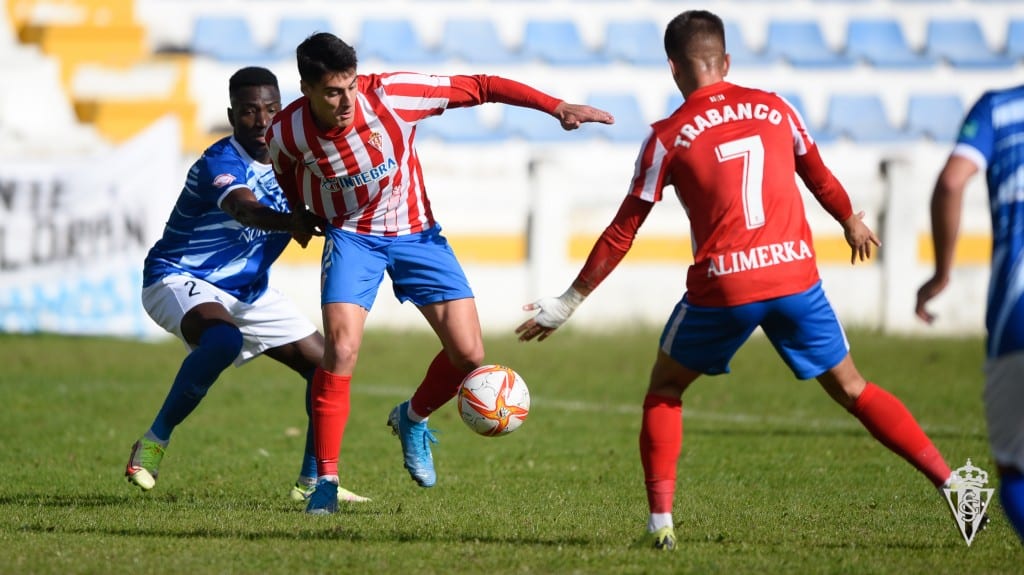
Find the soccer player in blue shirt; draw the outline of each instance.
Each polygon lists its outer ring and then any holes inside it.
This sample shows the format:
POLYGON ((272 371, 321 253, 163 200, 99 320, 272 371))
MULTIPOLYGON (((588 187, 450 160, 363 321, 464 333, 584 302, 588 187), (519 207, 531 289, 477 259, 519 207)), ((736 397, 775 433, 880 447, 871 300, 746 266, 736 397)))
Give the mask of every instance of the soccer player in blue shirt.
MULTIPOLYGON (((264 134, 271 120, 281 107, 279 85, 273 73, 263 67, 247 67, 234 72, 229 81, 230 108, 227 115, 234 132, 206 149, 201 158, 193 164, 160 239, 149 252, 144 262, 142 301, 147 312, 157 324, 184 341, 189 350, 151 427, 134 445, 125 472, 129 482, 148 492, 155 486, 158 469, 174 429, 196 408, 220 374, 232 363, 239 367, 262 353, 292 368, 306 380, 306 410, 310 414, 309 387, 324 350, 324 339, 312 324, 284 294, 269 286, 269 269, 293 237, 304 247, 313 235, 322 235, 321 219, 309 212, 294 217, 274 175, 264 134)), ((306 450, 299 477, 289 496, 300 502, 312 495, 317 475, 311 423, 307 425, 306 450)), ((367 499, 340 488, 338 500, 363 501, 367 499)))
POLYGON ((1019 537, 1024 543, 1024 85, 1012 88, 986 92, 974 105, 965 118, 955 146, 937 180, 931 202, 932 231, 936 265, 935 273, 917 292, 916 314, 930 324, 935 317, 924 308, 949 282, 966 183, 978 172, 985 171, 992 219, 993 247, 986 316, 987 343, 986 380, 984 400, 990 445, 1000 480, 999 494, 1003 507, 1019 537))

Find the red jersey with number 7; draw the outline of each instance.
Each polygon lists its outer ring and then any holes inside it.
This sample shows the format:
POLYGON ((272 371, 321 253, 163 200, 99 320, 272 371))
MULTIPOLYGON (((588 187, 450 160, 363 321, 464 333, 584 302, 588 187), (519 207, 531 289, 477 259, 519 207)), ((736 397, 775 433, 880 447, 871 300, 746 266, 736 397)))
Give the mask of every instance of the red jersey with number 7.
POLYGON ((650 202, 661 201, 664 187, 671 184, 689 217, 694 259, 687 276, 687 298, 691 304, 706 306, 733 306, 799 293, 811 287, 819 279, 811 233, 794 173, 798 174, 823 207, 840 222, 853 215, 848 194, 821 159, 799 113, 784 98, 772 93, 721 82, 695 90, 676 112, 655 124, 639 155, 629 194, 650 202))

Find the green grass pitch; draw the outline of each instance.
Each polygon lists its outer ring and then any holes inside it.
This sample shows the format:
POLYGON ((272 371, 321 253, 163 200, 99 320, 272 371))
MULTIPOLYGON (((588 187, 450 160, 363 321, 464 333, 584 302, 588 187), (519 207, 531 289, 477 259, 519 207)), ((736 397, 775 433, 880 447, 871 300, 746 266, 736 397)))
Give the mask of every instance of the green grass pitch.
MULTIPOLYGON (((657 343, 657 331, 589 335, 569 330, 540 343, 523 344, 502 333, 488 337, 488 362, 508 364, 524 375, 533 396, 532 412, 521 430, 502 438, 474 436, 459 420, 453 401, 430 419, 441 440, 434 452, 439 479, 435 489, 419 489, 402 469, 399 444, 384 424, 390 408, 411 393, 438 346, 430 333, 369 332, 353 382, 352 409, 342 453, 342 484, 375 500, 328 517, 309 517, 285 496, 299 468, 305 421, 301 381, 285 368, 266 358, 226 372, 191 418, 175 432, 154 491, 143 495, 124 481, 123 470, 132 442, 148 427, 184 354, 180 344, 46 336, 0 336, 0 573, 335 573, 429 574, 434 573, 713 573, 990 574, 1023 572, 1024 553, 994 500, 990 527, 966 546, 942 498, 910 465, 880 446, 812 381, 795 381, 764 339, 754 337, 733 361, 733 374, 698 380, 685 397, 685 428, 675 511, 679 549, 674 555, 630 548, 646 522, 646 503, 637 446, 641 402, 657 343)), ((987 446, 981 400, 983 347, 981 339, 908 339, 858 331, 849 336, 860 371, 904 400, 954 468, 968 459, 995 474, 987 446)))

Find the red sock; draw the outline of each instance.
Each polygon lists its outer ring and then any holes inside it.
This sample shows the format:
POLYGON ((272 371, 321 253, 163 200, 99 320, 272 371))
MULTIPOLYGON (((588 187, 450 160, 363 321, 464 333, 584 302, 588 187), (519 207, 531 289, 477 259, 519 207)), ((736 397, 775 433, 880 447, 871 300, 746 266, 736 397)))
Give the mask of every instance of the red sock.
POLYGON ((682 413, 682 403, 680 399, 648 394, 643 402, 643 414, 641 431, 639 440, 641 459, 644 470, 647 495, 651 513, 672 513, 677 464, 681 449, 683 436, 682 413))
POLYGON ((941 486, 950 475, 950 469, 939 452, 921 428, 913 416, 900 400, 875 384, 868 382, 862 393, 857 399, 850 410, 876 439, 909 462, 926 476, 935 486, 941 486))
POLYGON ((453 365, 443 349, 432 361, 422 382, 413 395, 410 401, 413 411, 420 416, 426 418, 434 411, 442 406, 456 395, 459 386, 468 372, 460 370, 453 365))
POLYGON ((343 434, 350 411, 350 386, 351 376, 342 376, 317 368, 314 375, 312 389, 312 415, 314 431, 314 438, 318 476, 338 475, 338 463, 343 434))

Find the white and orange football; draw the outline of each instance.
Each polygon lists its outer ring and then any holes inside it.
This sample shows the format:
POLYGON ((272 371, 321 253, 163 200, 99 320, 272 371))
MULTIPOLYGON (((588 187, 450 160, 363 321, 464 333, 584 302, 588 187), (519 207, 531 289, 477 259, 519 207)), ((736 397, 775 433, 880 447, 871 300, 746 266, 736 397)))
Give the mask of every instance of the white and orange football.
POLYGON ((530 393, 525 381, 518 373, 509 367, 498 365, 486 365, 477 368, 466 376, 460 386, 457 399, 457 404, 462 420, 476 433, 487 436, 496 436, 505 435, 518 429, 526 419, 530 408, 530 393))

